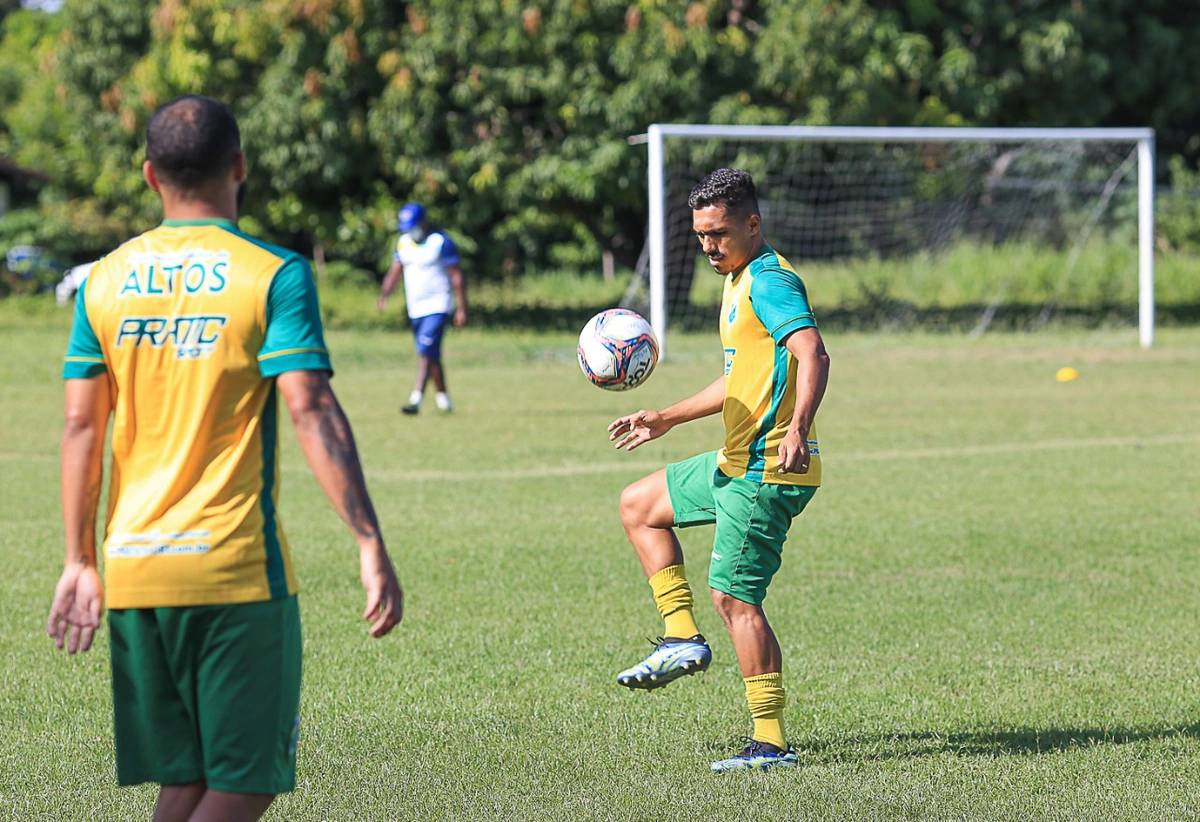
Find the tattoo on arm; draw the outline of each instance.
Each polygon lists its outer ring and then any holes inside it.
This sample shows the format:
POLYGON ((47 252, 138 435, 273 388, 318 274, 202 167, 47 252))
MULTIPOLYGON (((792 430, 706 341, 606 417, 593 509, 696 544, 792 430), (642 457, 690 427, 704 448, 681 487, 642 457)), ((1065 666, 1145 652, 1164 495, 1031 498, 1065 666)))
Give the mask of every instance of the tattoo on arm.
POLYGON ((342 501, 343 514, 351 528, 357 536, 367 539, 377 539, 379 535, 378 521, 366 488, 361 466, 350 426, 338 404, 333 399, 332 404, 320 418, 318 433, 323 446, 347 481, 342 501))
POLYGON ((85 558, 91 559, 94 565, 96 547, 95 543, 96 531, 96 521, 101 490, 102 472, 98 471, 89 481, 85 493, 85 505, 83 529, 83 549, 85 558))

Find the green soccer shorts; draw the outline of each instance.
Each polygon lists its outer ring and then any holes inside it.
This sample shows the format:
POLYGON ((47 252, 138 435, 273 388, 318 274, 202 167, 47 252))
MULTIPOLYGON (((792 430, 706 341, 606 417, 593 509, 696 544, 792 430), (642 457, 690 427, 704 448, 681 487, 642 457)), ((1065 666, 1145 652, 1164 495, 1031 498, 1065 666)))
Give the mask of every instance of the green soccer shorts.
POLYGON ((666 466, 666 479, 676 527, 716 524, 709 574, 709 586, 742 601, 761 606, 772 578, 780 567, 782 551, 792 520, 803 511, 816 492, 816 487, 760 483, 740 478, 729 478, 717 468, 717 455, 714 451, 666 466))
POLYGON ((152 782, 167 786, 204 782, 209 788, 232 793, 276 794, 294 790, 301 666, 300 619, 296 595, 286 598, 243 604, 111 610, 109 614, 118 784, 127 785, 152 782))

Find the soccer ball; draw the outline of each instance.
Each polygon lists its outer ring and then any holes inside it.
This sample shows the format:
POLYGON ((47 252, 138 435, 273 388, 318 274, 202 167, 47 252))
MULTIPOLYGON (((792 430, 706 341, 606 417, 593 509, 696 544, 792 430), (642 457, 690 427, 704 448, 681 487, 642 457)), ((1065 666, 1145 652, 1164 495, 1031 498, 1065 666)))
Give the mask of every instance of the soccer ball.
POLYGON ((586 377, 595 385, 607 390, 622 391, 635 388, 647 379, 656 365, 659 354, 659 345, 650 324, 636 312, 623 309, 610 309, 601 312, 590 319, 581 332, 577 348, 579 364, 586 377))

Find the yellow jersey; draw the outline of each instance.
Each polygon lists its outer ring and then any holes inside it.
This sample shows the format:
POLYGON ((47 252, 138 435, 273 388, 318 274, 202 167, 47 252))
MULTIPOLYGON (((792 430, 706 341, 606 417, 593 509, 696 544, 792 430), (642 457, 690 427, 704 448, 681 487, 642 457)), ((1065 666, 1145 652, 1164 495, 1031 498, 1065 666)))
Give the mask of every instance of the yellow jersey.
POLYGON ((279 486, 278 413, 274 376, 292 370, 330 370, 313 279, 307 262, 295 253, 251 239, 228 220, 170 221, 130 241, 96 263, 77 293, 75 317, 63 371, 64 379, 89 378, 106 372, 113 401, 111 482, 103 554, 107 605, 114 609, 253 602, 289 596, 299 590, 277 509, 279 486))
POLYGON ((718 468, 728 477, 741 477, 757 482, 815 487, 821 484, 821 460, 815 422, 809 432, 810 469, 806 474, 778 473, 778 447, 788 429, 795 410, 797 361, 784 346, 787 336, 800 329, 817 326, 803 283, 793 266, 767 245, 758 256, 727 276, 723 291, 720 321, 720 332, 725 354, 726 387, 722 413, 727 438, 718 456, 718 468))

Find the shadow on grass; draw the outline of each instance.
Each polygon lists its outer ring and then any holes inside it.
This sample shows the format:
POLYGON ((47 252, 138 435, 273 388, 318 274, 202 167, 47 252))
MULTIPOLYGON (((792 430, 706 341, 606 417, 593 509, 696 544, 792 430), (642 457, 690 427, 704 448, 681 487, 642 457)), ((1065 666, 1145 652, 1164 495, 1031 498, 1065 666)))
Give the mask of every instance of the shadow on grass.
MULTIPOLYGON (((990 306, 975 304, 947 308, 923 306, 901 300, 881 299, 863 305, 822 310, 819 304, 815 307, 820 327, 825 330, 856 331, 917 329, 960 333, 975 330, 990 306)), ((1044 327, 1073 327, 1096 328, 1111 326, 1136 326, 1138 322, 1137 305, 1105 304, 1090 306, 1056 306, 1047 314, 1045 304, 1006 303, 997 307, 987 327, 992 331, 1029 331, 1044 327)), ((1165 326, 1200 325, 1200 303, 1156 305, 1156 323, 1165 326)), ((715 329, 719 318, 719 306, 692 306, 687 315, 676 320, 674 327, 689 330, 715 329)))
POLYGON ((597 313, 615 306, 610 305, 560 306, 531 305, 533 306, 476 306, 471 309, 471 323, 488 328, 517 329, 521 328, 545 331, 569 331, 577 334, 586 322, 597 313))
POLYGON ((846 762, 892 760, 947 755, 970 757, 1002 757, 1055 754, 1080 749, 1123 745, 1147 741, 1200 738, 1200 722, 1182 726, 1148 729, 1108 729, 1086 728, 1064 729, 1030 729, 1020 728, 1009 731, 950 732, 946 733, 931 731, 855 737, 824 742, 815 741, 798 744, 797 751, 810 762, 846 762))
MULTIPOLYGON (((489 306, 471 305, 468 324, 472 327, 501 330, 530 330, 542 332, 552 331, 577 333, 592 316, 613 305, 555 306, 538 305, 489 306)), ((383 315, 374 314, 374 308, 357 308, 349 310, 339 305, 322 305, 322 317, 326 328, 332 330, 348 330, 369 329, 381 331, 411 333, 410 323, 404 311, 396 311, 383 315)))
MULTIPOLYGON (((897 300, 880 300, 858 306, 826 309, 816 306, 820 328, 831 331, 859 331, 916 329, 960 333, 974 331, 989 306, 967 305, 950 308, 928 307, 897 300)), ((1010 304, 997 307, 988 325, 991 331, 1027 331, 1045 327, 1099 328, 1109 326, 1136 327, 1138 320, 1137 305, 1109 304, 1082 307, 1058 306, 1044 318, 1045 304, 1010 304)), ((552 331, 577 333, 594 314, 614 306, 598 304, 577 306, 523 305, 504 306, 473 305, 470 314, 470 326, 491 329, 552 331)), ((398 311, 382 319, 369 313, 347 312, 338 307, 326 307, 324 317, 327 328, 339 330, 364 327, 408 332, 408 318, 398 311)), ((671 330, 716 332, 719 319, 719 306, 688 306, 686 313, 670 319, 671 330)), ((1163 326, 1200 325, 1200 303, 1156 306, 1156 322, 1163 326)))

